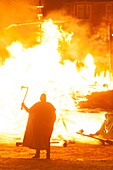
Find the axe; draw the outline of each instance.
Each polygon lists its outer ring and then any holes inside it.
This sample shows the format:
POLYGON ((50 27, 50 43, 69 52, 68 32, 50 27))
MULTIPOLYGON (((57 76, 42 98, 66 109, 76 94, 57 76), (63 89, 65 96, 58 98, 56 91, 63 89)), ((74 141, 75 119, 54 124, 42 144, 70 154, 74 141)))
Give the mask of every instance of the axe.
MULTIPOLYGON (((25 90, 26 88, 26 90, 22 103, 24 102, 28 92, 28 87, 26 86, 21 86, 21 91, 24 87, 25 90)), ((21 111, 23 109, 22 105, 21 107, 21 111)))

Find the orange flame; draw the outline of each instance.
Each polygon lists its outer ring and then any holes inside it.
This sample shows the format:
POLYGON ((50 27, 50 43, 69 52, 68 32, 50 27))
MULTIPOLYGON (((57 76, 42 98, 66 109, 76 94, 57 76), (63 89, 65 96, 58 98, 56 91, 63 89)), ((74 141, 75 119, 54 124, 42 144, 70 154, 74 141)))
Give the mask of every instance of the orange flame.
POLYGON ((0 75, 1 79, 0 90, 0 133, 7 133, 15 135, 23 136, 26 125, 27 119, 27 114, 24 110, 20 110, 22 100, 26 90, 19 89, 23 85, 30 87, 25 102, 28 107, 38 100, 41 93, 46 91, 48 100, 56 106, 57 110, 57 120, 55 125, 55 129, 53 135, 55 137, 61 136, 65 138, 75 137, 75 133, 80 129, 83 128, 86 133, 91 133, 96 131, 100 126, 103 120, 104 113, 97 116, 96 114, 87 114, 78 113, 77 106, 72 98, 72 93, 77 94, 79 91, 79 95, 83 96, 94 91, 99 91, 106 90, 103 84, 108 84, 109 90, 112 86, 110 74, 108 71, 105 78, 102 73, 99 77, 95 76, 95 67, 93 56, 90 54, 87 55, 84 62, 84 66, 79 73, 75 62, 65 61, 63 65, 59 62, 60 60, 60 54, 58 50, 58 43, 59 39, 66 37, 66 41, 70 41, 73 34, 68 34, 61 30, 57 25, 53 24, 52 20, 47 21, 42 24, 42 41, 40 45, 37 45, 32 48, 25 49, 20 42, 14 42, 9 46, 7 46, 7 49, 10 54, 10 58, 6 60, 5 64, 0 67, 0 75))

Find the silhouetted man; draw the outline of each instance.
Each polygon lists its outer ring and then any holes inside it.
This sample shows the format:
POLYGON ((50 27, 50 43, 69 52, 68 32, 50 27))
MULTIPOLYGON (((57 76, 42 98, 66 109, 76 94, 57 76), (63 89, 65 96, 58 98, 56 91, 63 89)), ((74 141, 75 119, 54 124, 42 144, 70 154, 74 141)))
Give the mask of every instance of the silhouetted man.
POLYGON ((22 106, 29 114, 28 120, 25 133, 24 136, 23 142, 23 146, 26 146, 32 149, 36 149, 36 153, 34 157, 32 158, 40 158, 40 150, 46 150, 46 158, 49 159, 50 159, 50 139, 53 131, 54 123, 56 119, 56 112, 55 114, 56 109, 55 108, 51 103, 47 102, 46 101, 46 94, 43 93, 40 97, 40 101, 36 103, 29 109, 26 107, 24 103, 22 103, 22 106))

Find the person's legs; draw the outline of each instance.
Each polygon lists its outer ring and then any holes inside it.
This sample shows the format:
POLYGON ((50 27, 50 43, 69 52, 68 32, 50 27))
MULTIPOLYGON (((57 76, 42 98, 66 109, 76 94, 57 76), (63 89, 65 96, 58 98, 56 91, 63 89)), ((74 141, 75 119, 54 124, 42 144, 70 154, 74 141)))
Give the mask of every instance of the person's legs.
POLYGON ((49 140, 48 145, 46 151, 46 159, 50 159, 50 142, 49 140))
POLYGON ((37 148, 35 156, 32 157, 34 158, 40 158, 40 150, 38 149, 37 148))

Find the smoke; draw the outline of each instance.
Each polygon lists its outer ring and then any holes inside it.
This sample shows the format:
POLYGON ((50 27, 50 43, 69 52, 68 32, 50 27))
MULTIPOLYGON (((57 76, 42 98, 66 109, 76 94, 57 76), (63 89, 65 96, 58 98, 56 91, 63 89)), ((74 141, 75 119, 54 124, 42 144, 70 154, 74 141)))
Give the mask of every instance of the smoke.
MULTIPOLYGON (((55 21, 61 21, 62 29, 68 32, 69 33, 73 33, 72 39, 69 43, 65 42, 59 42, 59 50, 61 54, 61 60, 62 64, 65 60, 69 60, 73 61, 77 60, 79 64, 77 65, 82 66, 83 66, 84 59, 88 53, 92 54, 95 60, 96 65, 98 65, 97 73, 98 72, 100 72, 100 68, 104 70, 109 69, 109 49, 108 44, 109 38, 107 34, 107 26, 103 23, 101 23, 97 26, 91 25, 91 23, 84 23, 80 21, 75 18, 68 15, 64 9, 58 10, 54 10, 47 14, 44 18, 45 19, 52 19, 55 21), (62 25, 62 20, 66 22, 62 25)), ((8 50, 7 52, 6 47, 15 41, 20 41, 26 48, 30 46, 30 47, 36 45, 37 43, 37 25, 29 25, 25 26, 19 25, 21 26, 14 25, 16 24, 23 23, 31 23, 37 21, 37 17, 36 0, 25 0, 21 1, 17 0, 13 0, 5 1, 1 0, 0 5, 1 10, 0 11, 0 29, 1 27, 0 36, 1 36, 0 43, 0 64, 2 64, 9 55, 8 50)))
POLYGON ((17 40, 26 44, 34 40, 35 39, 34 36, 33 32, 36 31, 36 27, 34 26, 28 25, 27 27, 25 26, 16 26, 15 24, 27 23, 36 21, 37 19, 37 10, 35 6, 34 5, 34 1, 32 0, 22 0, 24 1, 16 0, 5 0, 7 1, 1 0, 0 3, 0 38, 0 59, 3 63, 8 56, 9 58, 9 54, 6 50, 5 47, 9 45, 14 41, 18 41, 17 40))
POLYGON ((29 1, 25 0, 24 1, 14 0, 16 1, 12 0, 6 1, 4 3, 4 0, 1 0, 0 5, 1 10, 0 11, 0 17, 1 23, 0 21, 0 26, 5 27, 11 24, 25 22, 32 21, 36 16, 35 17, 36 13, 35 8, 33 4, 33 0, 32 1, 28 0, 29 1))
POLYGON ((55 10, 51 12, 47 15, 47 18, 51 18, 54 20, 58 20, 65 21, 65 24, 62 24, 64 30, 70 33, 73 32, 72 40, 71 40, 70 44, 63 44, 65 45, 61 47, 63 51, 62 57, 62 61, 67 60, 67 59, 73 61, 77 60, 80 66, 83 66, 83 63, 85 58, 88 53, 92 54, 92 55, 94 58, 95 63, 97 66, 98 67, 96 71, 97 71, 98 74, 101 71, 105 71, 109 69, 110 67, 109 56, 110 58, 109 49, 109 39, 108 26, 107 24, 100 21, 100 24, 96 25, 95 25, 90 22, 84 22, 78 19, 67 14, 65 10, 63 9, 59 10, 55 10))

